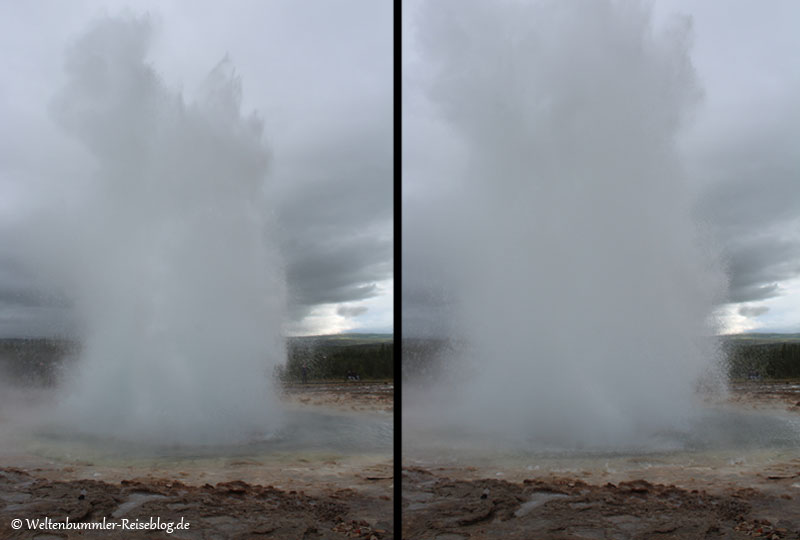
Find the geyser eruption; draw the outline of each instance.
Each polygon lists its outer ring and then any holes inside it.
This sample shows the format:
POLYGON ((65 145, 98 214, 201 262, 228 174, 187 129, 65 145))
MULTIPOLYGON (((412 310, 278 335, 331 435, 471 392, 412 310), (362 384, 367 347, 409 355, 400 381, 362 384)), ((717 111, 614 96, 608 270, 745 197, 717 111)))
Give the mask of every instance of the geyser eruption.
POLYGON ((95 165, 86 178, 67 178, 75 201, 65 214, 52 249, 59 256, 57 274, 71 294, 81 321, 81 353, 76 372, 65 377, 57 422, 79 432, 161 442, 191 443, 236 442, 276 429, 280 411, 271 380, 274 365, 285 357, 281 329, 284 300, 284 282, 263 189, 269 154, 261 140, 262 124, 257 116, 243 117, 240 112, 241 85, 227 57, 212 70, 195 102, 185 103, 180 93, 170 90, 145 60, 152 30, 147 18, 121 17, 99 20, 67 52, 65 85, 52 102, 52 115, 61 126, 88 150, 95 165))
MULTIPOLYGON (((444 360, 443 376, 413 399, 407 399, 406 427, 462 425, 468 432, 518 437, 542 448, 610 447, 646 444, 653 435, 682 428, 698 402, 698 388, 714 380, 718 357, 709 316, 724 287, 724 279, 691 214, 692 199, 675 140, 701 96, 688 54, 690 27, 686 20, 676 20, 665 32, 654 31, 648 9, 636 3, 604 1, 530 2, 432 1, 418 13, 416 32, 427 98, 459 146, 460 163, 448 169, 450 187, 436 208, 442 265, 448 281, 454 350, 444 360)), ((430 264, 411 255, 406 264, 430 264)), ((416 235, 406 243, 412 253, 416 235)))

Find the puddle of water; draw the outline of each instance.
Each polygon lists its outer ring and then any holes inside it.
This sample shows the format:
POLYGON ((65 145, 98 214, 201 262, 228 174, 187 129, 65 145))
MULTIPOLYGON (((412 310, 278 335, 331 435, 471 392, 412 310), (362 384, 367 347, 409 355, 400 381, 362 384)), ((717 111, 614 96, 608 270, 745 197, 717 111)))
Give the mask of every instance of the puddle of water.
POLYGON ((391 453, 393 445, 393 428, 390 416, 365 413, 347 413, 304 411, 290 412, 286 425, 279 431, 268 436, 256 437, 248 443, 235 445, 160 445, 156 443, 142 443, 86 436, 62 431, 56 428, 44 428, 35 433, 15 434, 14 453, 32 455, 63 462, 74 462, 78 464, 113 464, 121 462, 131 465, 166 462, 237 459, 237 463, 258 462, 264 458, 279 459, 281 455, 308 456, 311 461, 321 458, 351 455, 391 453))
POLYGON ((410 425, 404 433, 404 455, 407 461, 421 466, 476 467, 493 470, 512 468, 530 471, 572 474, 587 470, 610 473, 674 466, 697 467, 751 467, 800 458, 800 416, 782 410, 768 411, 741 410, 734 407, 717 407, 704 411, 688 422, 684 429, 650 435, 641 444, 607 448, 568 449, 543 446, 534 436, 513 438, 485 437, 481 434, 451 431, 436 433, 425 432, 410 425))

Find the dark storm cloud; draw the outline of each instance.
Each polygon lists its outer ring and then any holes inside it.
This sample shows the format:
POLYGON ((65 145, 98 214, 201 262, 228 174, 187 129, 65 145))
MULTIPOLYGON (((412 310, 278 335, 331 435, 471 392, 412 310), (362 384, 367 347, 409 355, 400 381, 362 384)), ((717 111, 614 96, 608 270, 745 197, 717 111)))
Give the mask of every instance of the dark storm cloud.
POLYGON ((725 247, 729 261, 728 269, 730 278, 729 302, 745 302, 765 299, 780 295, 781 291, 779 283, 800 276, 800 242, 768 237, 765 233, 754 237, 744 239, 728 238, 725 247))
POLYGON ((757 118, 742 118, 737 129, 716 133, 717 140, 700 158, 702 174, 710 180, 697 208, 697 215, 707 223, 721 245, 727 264, 730 279, 728 300, 733 303, 761 300, 782 295, 781 282, 800 276, 800 152, 796 143, 800 138, 800 111, 792 98, 764 105, 757 118))
POLYGON ((391 276, 391 244, 379 239, 357 239, 322 240, 317 244, 308 244, 289 253, 288 279, 292 301, 299 313, 318 304, 346 302, 366 299, 376 295, 378 291, 377 282, 391 276))
POLYGON ((280 202, 277 212, 283 253, 286 259, 290 299, 295 314, 306 313, 313 305, 362 300, 378 294, 377 283, 391 278, 393 267, 392 218, 392 151, 389 138, 382 131, 391 126, 390 109, 387 102, 383 120, 347 137, 337 139, 305 151, 288 165, 288 171, 275 171, 281 179, 282 190, 278 195, 280 202))

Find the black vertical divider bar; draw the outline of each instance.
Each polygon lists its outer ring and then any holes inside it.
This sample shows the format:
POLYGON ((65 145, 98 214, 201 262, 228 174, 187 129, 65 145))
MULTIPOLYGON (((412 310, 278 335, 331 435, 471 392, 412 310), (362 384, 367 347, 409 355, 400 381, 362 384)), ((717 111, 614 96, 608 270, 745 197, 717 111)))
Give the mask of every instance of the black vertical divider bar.
POLYGON ((393 201, 394 221, 394 291, 393 295, 394 369, 394 398, 393 449, 394 477, 393 481, 394 491, 393 498, 395 539, 402 539, 402 455, 401 451, 402 431, 402 267, 402 157, 401 80, 402 74, 401 53, 402 35, 401 0, 394 0, 394 20, 393 89, 394 93, 393 100, 394 112, 393 133, 394 197, 393 201))

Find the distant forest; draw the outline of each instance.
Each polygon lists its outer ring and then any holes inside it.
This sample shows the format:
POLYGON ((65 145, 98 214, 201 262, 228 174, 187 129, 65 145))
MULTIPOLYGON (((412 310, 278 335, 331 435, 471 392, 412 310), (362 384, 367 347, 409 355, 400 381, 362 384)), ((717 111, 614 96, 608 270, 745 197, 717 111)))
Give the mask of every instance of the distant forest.
MULTIPOLYGON (((345 379, 348 373, 356 374, 362 379, 394 379, 394 357, 393 336, 380 334, 343 334, 339 335, 289 338, 287 345, 287 360, 278 367, 277 374, 284 382, 301 381, 302 367, 306 364, 309 381, 345 379)), ((731 379, 800 379, 800 334, 742 334, 722 337, 731 379)), ((73 342, 61 340, 29 339, 0 339, 0 379, 8 379, 25 384, 49 385, 55 382, 61 369, 67 367, 77 354, 78 346, 73 342)), ((456 347, 444 339, 406 339, 403 343, 403 373, 406 378, 430 378, 441 366, 442 358, 453 355, 456 347)))
POLYGON ((729 368, 729 374, 732 379, 800 379, 800 334, 743 334, 724 337, 723 346, 727 356, 729 368))
MULTIPOLYGON (((392 379, 394 374, 393 368, 394 352, 392 334, 340 334, 327 336, 297 337, 287 339, 287 357, 285 362, 278 366, 276 375, 285 382, 299 381, 302 377, 302 366, 307 365, 307 376, 310 381, 318 380, 345 379, 348 373, 355 374, 361 379, 392 379)), ((78 343, 65 340, 39 339, 0 339, 0 382, 6 381, 29 386, 49 386, 55 384, 62 370, 67 370, 79 353, 78 343)))
MULTIPOLYGON (((728 372, 731 379, 800 379, 800 334, 739 334, 722 337, 722 347, 727 360, 728 372)), ((403 375, 405 379, 424 379, 436 374, 448 357, 457 356, 457 346, 443 339, 413 339, 405 338, 403 342, 403 375)))
POLYGON ((302 380, 302 367, 306 366, 308 380, 345 380, 348 374, 356 376, 361 380, 394 379, 394 354, 393 339, 392 335, 372 334, 344 334, 328 336, 318 336, 290 339, 288 343, 288 362, 279 368, 279 377, 286 382, 294 382, 302 380))

